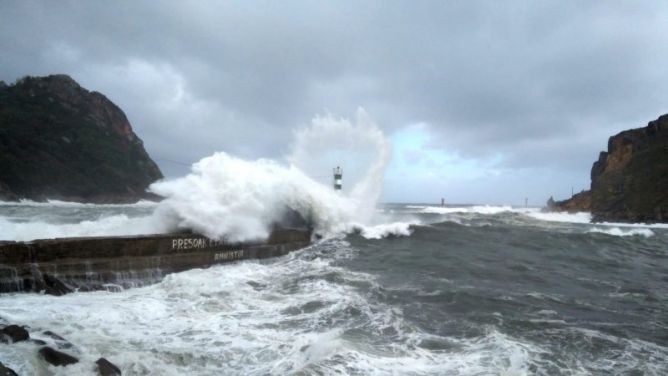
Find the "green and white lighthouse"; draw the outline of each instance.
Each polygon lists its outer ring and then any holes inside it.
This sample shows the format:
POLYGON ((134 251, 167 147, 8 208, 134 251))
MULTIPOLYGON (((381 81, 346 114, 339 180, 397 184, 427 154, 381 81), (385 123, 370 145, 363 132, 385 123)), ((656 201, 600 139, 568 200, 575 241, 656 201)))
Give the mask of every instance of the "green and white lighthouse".
POLYGON ((333 175, 334 189, 339 192, 342 188, 342 170, 338 165, 337 167, 333 169, 333 175))

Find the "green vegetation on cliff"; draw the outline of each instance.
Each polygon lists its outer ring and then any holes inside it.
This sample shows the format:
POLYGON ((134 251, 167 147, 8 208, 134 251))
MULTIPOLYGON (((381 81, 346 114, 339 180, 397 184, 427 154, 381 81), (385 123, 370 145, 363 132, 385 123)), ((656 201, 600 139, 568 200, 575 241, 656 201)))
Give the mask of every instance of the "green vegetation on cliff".
POLYGON ((149 184, 163 177, 162 173, 146 152, 141 140, 135 135, 123 111, 100 93, 87 91, 67 75, 53 75, 45 77, 26 77, 9 86, 0 83, 0 199, 11 200, 26 198, 35 200, 56 199, 89 202, 131 202, 147 197, 145 191, 149 184))

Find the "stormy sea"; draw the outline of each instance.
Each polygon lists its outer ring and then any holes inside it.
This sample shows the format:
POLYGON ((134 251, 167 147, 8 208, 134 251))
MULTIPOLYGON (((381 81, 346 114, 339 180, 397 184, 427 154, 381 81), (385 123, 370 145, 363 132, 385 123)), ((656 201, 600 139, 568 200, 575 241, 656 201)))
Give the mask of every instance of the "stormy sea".
MULTIPOLYGON (((50 342, 55 340, 38 333, 51 329, 74 345, 69 351, 84 361, 68 367, 49 367, 37 357, 34 343, 0 344, 0 360, 21 374, 92 375, 90 364, 103 355, 117 364, 126 375, 634 375, 664 375, 668 373, 668 226, 662 225, 589 224, 589 214, 542 213, 539 209, 502 206, 442 206, 411 204, 383 204, 375 209, 387 224, 324 237, 309 247, 275 259, 240 262, 168 275, 158 284, 113 291, 79 292, 59 297, 30 293, 0 295, 0 319, 29 326, 35 338, 50 342)), ((101 205, 25 202, 0 204, 0 231, 4 237, 20 240, 55 236, 115 234, 144 231, 139 224, 151 217, 157 204, 101 205)))
POLYGON ((274 223, 280 223, 287 210, 307 220, 316 235, 308 247, 278 258, 243 261, 160 276, 150 275, 154 283, 143 283, 141 274, 101 291, 52 296, 38 293, 8 293, 0 295, 0 324, 28 325, 31 337, 76 356, 81 362, 65 367, 51 366, 38 357, 35 342, 0 343, 0 362, 23 375, 91 375, 96 358, 105 357, 128 375, 668 375, 668 225, 590 223, 590 214, 543 213, 540 208, 474 205, 381 204, 384 172, 391 155, 389 141, 361 109, 355 122, 331 117, 317 117, 310 126, 298 130, 286 160, 246 160, 220 152, 196 162, 185 176, 155 182, 148 190, 164 198, 159 202, 141 202, 130 205, 97 205, 53 201, 0 203, 0 240, 22 241, 61 237, 151 234, 188 230, 216 239, 239 241, 266 239, 274 223), (340 163, 343 168, 343 190, 334 190, 328 174, 324 181, 318 177, 340 163), (49 330, 61 337, 44 335, 49 330))

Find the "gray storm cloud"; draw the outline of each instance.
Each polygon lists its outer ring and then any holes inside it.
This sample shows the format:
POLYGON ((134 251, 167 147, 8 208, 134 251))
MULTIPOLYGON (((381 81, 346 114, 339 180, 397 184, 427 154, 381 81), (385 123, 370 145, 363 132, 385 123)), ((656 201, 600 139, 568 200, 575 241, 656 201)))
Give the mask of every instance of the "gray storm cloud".
MULTIPOLYGON (((328 112, 353 118, 356 107, 363 106, 388 135, 415 122, 427 124, 431 140, 424 148, 447 151, 465 158, 484 161, 502 156, 498 168, 505 176, 474 183, 495 185, 497 191, 491 197, 481 193, 470 197, 474 201, 514 199, 516 177, 536 177, 527 190, 537 197, 550 195, 555 184, 585 186, 591 164, 609 136, 623 129, 641 126, 668 110, 668 68, 668 3, 496 2, 337 2, 333 5, 314 2, 124 2, 120 3, 8 1, 0 3, 0 79, 10 82, 24 75, 69 73, 84 86, 104 93, 125 110, 150 152, 169 176, 181 174, 188 168, 168 161, 190 163, 219 150, 243 157, 283 157, 287 152, 294 128, 309 122, 314 115, 328 112)), ((415 200, 421 198, 396 193, 390 199, 415 200)), ((466 182, 451 182, 452 189, 466 190, 466 182)))

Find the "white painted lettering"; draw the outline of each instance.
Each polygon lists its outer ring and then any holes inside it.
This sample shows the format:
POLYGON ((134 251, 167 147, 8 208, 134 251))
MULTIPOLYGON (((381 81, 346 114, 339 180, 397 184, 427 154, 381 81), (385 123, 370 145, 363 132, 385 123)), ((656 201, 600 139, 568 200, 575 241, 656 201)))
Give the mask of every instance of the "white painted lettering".
POLYGON ((215 253, 214 256, 214 261, 223 261, 239 259, 243 258, 244 252, 244 250, 230 250, 232 251, 227 251, 215 253))

